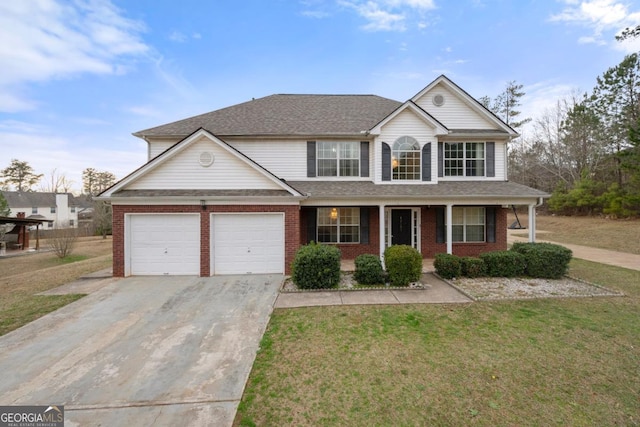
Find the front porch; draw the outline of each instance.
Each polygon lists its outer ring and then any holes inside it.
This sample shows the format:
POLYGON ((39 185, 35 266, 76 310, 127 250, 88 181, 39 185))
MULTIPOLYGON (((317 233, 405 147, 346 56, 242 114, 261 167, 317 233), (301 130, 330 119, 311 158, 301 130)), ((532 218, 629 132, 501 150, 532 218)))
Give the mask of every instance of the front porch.
MULTIPOLYGON (((331 244, 340 249, 344 262, 343 269, 353 269, 353 261, 359 254, 378 254, 382 258, 386 248, 392 245, 402 244, 411 246, 420 252, 425 260, 431 260, 439 253, 447 253, 463 256, 476 256, 485 252, 507 249, 507 215, 512 207, 501 205, 467 205, 455 204, 437 205, 379 205, 302 207, 300 218, 301 233, 300 231, 301 244, 306 244, 312 241, 325 244, 331 244)), ((530 242, 535 240, 535 206, 531 204, 528 231, 530 242)))

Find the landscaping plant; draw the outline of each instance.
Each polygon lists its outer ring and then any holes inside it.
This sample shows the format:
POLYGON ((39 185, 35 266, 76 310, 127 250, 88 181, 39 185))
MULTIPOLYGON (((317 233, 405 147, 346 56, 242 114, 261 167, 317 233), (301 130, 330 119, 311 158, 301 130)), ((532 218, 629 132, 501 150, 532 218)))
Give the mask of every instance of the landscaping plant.
POLYGON ((510 250, 523 254, 526 262, 526 268, 525 273, 529 276, 537 278, 559 279, 567 273, 572 256, 572 250, 559 245, 548 243, 527 243, 515 242, 510 250))
POLYGON ((420 279, 422 272, 422 257, 416 249, 407 245, 394 245, 387 248, 384 253, 385 264, 389 280, 392 286, 408 286, 411 282, 415 282, 420 279))
POLYGON ((441 277, 446 279, 450 279, 462 276, 462 269, 460 257, 453 255, 445 253, 436 254, 434 262, 434 267, 437 274, 441 277))
POLYGON ((384 271, 379 257, 371 254, 362 254, 355 258, 355 272, 354 277, 359 284, 366 285, 370 285, 383 284, 385 281, 384 271))
POLYGON ((341 253, 336 247, 327 245, 322 245, 312 242, 312 243, 301 247, 296 254, 292 264, 292 280, 300 289, 321 289, 334 288, 338 286, 340 279, 340 265, 341 253))

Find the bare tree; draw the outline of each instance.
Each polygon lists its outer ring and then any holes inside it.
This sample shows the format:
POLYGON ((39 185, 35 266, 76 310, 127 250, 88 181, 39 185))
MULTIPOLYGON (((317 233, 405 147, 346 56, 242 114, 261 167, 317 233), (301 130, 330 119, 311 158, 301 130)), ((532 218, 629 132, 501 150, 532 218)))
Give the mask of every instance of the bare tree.
POLYGON ((40 188, 42 192, 62 193, 66 193, 70 192, 73 184, 73 181, 69 179, 63 174, 58 174, 55 167, 47 178, 42 180, 40 188))
POLYGON ((107 235, 112 232, 112 208, 110 203, 105 201, 99 200, 94 200, 94 206, 93 221, 95 230, 100 233, 103 237, 103 239, 106 239, 107 235))
POLYGON ((52 230, 51 235, 47 242, 49 246, 59 258, 64 258, 71 254, 74 250, 78 235, 77 233, 77 229, 68 227, 67 223, 65 227, 52 230))

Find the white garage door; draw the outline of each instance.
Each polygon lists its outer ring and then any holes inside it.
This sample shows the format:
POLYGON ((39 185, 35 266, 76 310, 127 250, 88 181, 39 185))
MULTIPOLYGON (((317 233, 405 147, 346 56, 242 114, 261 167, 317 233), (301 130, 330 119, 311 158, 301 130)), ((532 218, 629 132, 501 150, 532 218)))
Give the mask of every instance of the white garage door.
POLYGON ((255 274, 284 273, 284 215, 280 213, 273 214, 212 214, 211 233, 212 274, 255 274))
POLYGON ((130 275, 199 275, 200 269, 200 216, 196 214, 146 214, 144 215, 129 215, 129 247, 130 275))

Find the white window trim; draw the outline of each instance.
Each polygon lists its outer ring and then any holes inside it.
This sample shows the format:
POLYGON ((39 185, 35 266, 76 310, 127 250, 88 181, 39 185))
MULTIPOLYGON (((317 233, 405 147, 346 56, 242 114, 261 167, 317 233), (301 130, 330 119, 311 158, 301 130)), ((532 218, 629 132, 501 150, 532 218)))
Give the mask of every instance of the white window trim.
POLYGON ((486 177, 487 169, 487 164, 486 141, 443 141, 442 163, 443 179, 474 179, 486 177), (446 149, 446 144, 463 144, 463 148, 462 167, 463 175, 447 175, 446 160, 453 160, 446 157, 447 150, 446 149), (467 175, 466 160, 483 160, 484 162, 483 175, 473 175, 471 176, 467 175), (483 151, 484 155, 482 159, 475 158, 473 159, 469 159, 465 156, 467 151, 466 146, 468 143, 483 144, 484 148, 483 151))
POLYGON ((360 177, 362 167, 361 163, 360 142, 354 141, 324 141, 316 141, 316 177, 328 179, 343 178, 356 178, 360 177), (356 175, 341 175, 340 164, 340 160, 357 160, 358 168, 356 175), (336 159, 329 158, 329 159, 320 157, 320 145, 324 143, 336 144, 336 159), (336 160, 336 175, 321 175, 320 172, 321 171, 320 164, 321 160, 336 160), (341 159, 341 144, 355 144, 357 154, 355 158, 349 158, 341 159))
MULTIPOLYGON (((487 214, 485 207, 473 206, 464 207, 462 206, 454 206, 452 210, 462 209, 463 213, 462 217, 463 219, 463 224, 458 224, 452 223, 452 227, 462 225, 463 229, 463 240, 453 240, 452 236, 452 243, 486 243, 487 214), (482 209, 484 213, 484 220, 483 224, 469 224, 467 221, 467 209, 482 209), (467 241, 467 225, 474 226, 482 225, 483 229, 483 239, 474 241, 467 241)), ((446 219, 445 217, 445 228, 446 226, 446 219)))
MULTIPOLYGON (((397 138, 394 142, 391 147, 391 182, 414 182, 421 181, 422 173, 422 151, 419 143, 416 138, 410 136, 404 135, 404 136, 397 138), (393 164, 396 157, 396 153, 418 153, 418 177, 413 179, 408 179, 394 178, 394 168, 393 164), (418 147, 416 150, 406 150, 394 149, 395 146, 401 138, 410 138, 416 142, 418 147)), ((400 162, 399 157, 396 161, 400 162)))
POLYGON ((338 244, 342 245, 351 244, 360 244, 361 238, 360 210, 359 207, 319 207, 317 211, 316 228, 316 238, 318 243, 323 244, 338 244), (337 210, 337 216, 336 223, 335 227, 337 227, 337 242, 321 242, 319 239, 319 227, 332 226, 334 225, 328 225, 320 224, 318 220, 320 216, 320 209, 328 209, 330 212, 333 208, 337 210), (340 210, 345 208, 352 209, 357 209, 357 224, 343 225, 346 227, 358 226, 358 237, 357 241, 345 242, 341 242, 340 239, 341 234, 340 231, 341 224, 340 223, 340 210))

